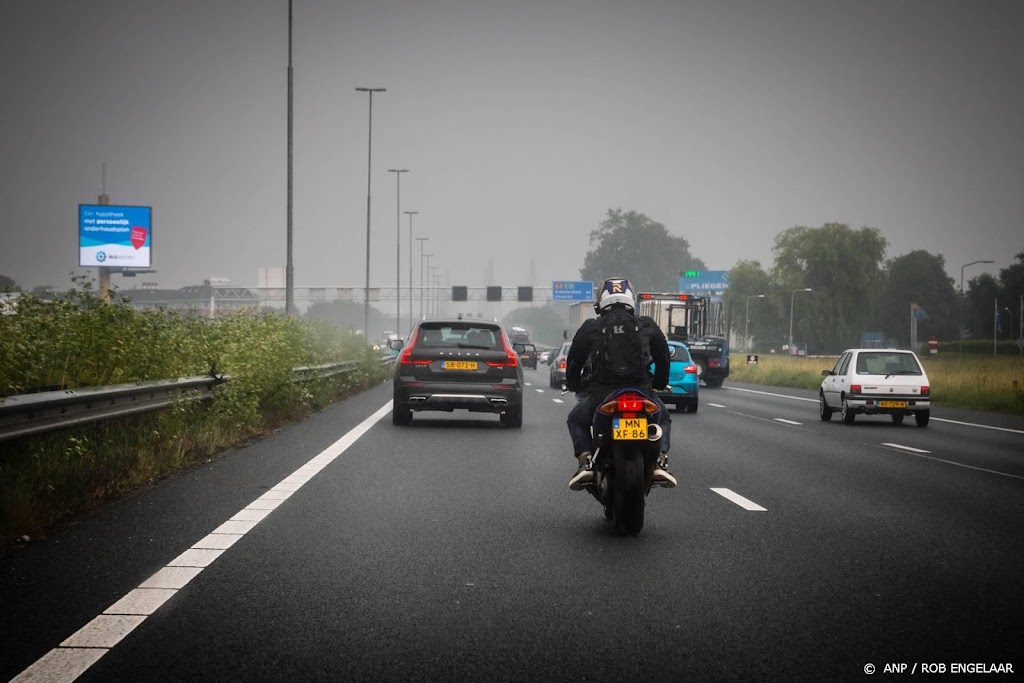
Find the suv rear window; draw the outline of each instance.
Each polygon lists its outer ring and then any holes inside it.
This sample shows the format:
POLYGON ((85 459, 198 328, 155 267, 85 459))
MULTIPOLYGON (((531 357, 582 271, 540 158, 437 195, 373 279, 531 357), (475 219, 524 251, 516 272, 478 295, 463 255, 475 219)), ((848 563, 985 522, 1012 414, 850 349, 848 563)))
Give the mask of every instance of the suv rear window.
POLYGON ((501 349, 500 332, 496 327, 468 322, 462 323, 426 323, 421 326, 419 335, 416 344, 425 348, 439 348, 448 347, 494 349, 501 349))

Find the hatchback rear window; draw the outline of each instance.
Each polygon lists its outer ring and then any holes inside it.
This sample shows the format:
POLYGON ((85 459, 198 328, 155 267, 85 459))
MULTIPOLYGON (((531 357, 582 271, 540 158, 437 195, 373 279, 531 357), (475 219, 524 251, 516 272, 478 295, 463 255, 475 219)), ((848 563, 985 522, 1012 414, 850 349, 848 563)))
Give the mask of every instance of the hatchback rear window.
POLYGON ((921 375, 922 371, 916 359, 912 355, 904 353, 880 352, 871 352, 869 353, 860 353, 857 358, 856 371, 857 375, 921 375))

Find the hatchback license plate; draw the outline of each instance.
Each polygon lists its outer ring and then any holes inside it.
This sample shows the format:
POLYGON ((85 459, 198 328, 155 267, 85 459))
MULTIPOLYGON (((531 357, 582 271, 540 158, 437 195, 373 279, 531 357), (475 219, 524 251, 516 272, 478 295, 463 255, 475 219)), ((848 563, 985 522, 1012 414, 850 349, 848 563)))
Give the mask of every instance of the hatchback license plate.
POLYGON ((615 418, 613 421, 613 440, 645 440, 648 438, 647 429, 647 422, 646 418, 615 418))
POLYGON ((884 400, 879 402, 879 406, 882 408, 906 408, 906 401, 900 401, 884 400))
POLYGON ((477 370, 478 365, 476 361, 463 361, 445 360, 442 366, 444 370, 477 370))

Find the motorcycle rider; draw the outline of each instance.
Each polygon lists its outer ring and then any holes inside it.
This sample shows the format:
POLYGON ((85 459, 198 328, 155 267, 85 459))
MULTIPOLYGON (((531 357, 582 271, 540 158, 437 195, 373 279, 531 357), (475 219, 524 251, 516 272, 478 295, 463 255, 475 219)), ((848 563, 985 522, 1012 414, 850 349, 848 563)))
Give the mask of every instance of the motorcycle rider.
POLYGON ((661 452, 655 467, 652 485, 668 488, 676 486, 677 481, 668 469, 667 454, 670 444, 671 418, 666 407, 654 392, 654 388, 664 388, 668 383, 670 360, 668 346, 665 336, 653 319, 647 316, 635 316, 635 295, 628 279, 616 277, 604 280, 595 305, 599 318, 585 320, 574 336, 567 359, 566 389, 577 393, 577 402, 567 418, 567 425, 579 467, 568 483, 571 490, 583 490, 586 485, 593 482, 592 461, 593 441, 591 431, 592 418, 597 407, 606 396, 616 389, 628 386, 640 389, 659 406, 659 425, 662 430, 660 445, 661 452), (621 311, 627 312, 638 325, 642 357, 636 359, 636 366, 643 368, 632 377, 626 378, 611 375, 600 361, 600 351, 604 343, 602 319, 621 311), (653 378, 647 368, 653 359, 654 365, 653 378))

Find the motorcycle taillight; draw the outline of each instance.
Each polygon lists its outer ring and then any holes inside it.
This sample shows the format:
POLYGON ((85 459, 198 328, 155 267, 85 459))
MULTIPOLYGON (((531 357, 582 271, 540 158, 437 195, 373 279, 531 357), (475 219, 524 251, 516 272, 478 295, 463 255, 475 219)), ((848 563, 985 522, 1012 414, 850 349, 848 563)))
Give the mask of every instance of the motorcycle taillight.
POLYGON ((643 413, 651 414, 658 411, 658 405, 641 394, 631 393, 625 393, 618 396, 613 400, 605 403, 597 408, 600 412, 611 415, 617 412, 622 413, 632 413, 630 414, 643 413))

